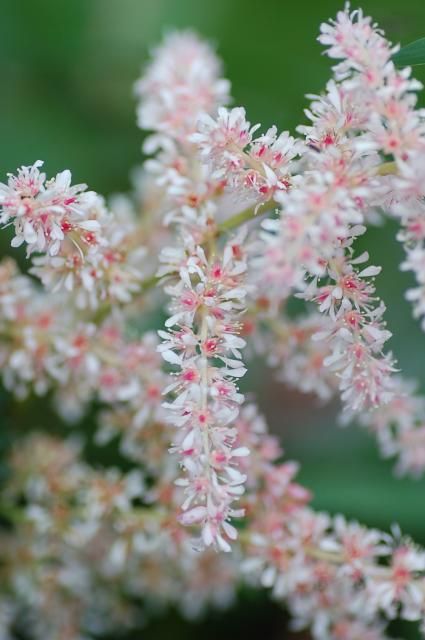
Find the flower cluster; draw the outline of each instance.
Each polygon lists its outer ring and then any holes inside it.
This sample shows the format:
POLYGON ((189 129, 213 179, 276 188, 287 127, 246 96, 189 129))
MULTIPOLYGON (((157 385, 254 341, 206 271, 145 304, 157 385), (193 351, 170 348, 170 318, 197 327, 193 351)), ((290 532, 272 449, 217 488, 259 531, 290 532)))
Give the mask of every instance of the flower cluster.
POLYGON ((195 130, 198 118, 203 113, 213 113, 218 106, 229 102, 230 81, 220 77, 221 65, 211 48, 190 31, 169 34, 162 45, 155 50, 151 64, 145 69, 142 77, 135 86, 136 95, 141 99, 138 109, 138 124, 142 129, 159 131, 183 143, 187 143, 187 136, 195 130))
POLYGON ((18 399, 47 393, 73 435, 62 439, 35 431, 15 441, 7 458, 10 471, 0 494, 0 637, 8 639, 25 628, 37 640, 81 640, 137 626, 141 611, 161 603, 175 606, 187 616, 199 615, 208 605, 227 606, 235 599, 239 584, 266 588, 290 611, 295 629, 309 629, 315 640, 385 640, 388 620, 422 621, 425 617, 425 552, 394 528, 392 535, 312 509, 310 491, 296 481, 298 464, 282 460, 282 449, 251 398, 238 388, 250 358, 262 357, 282 383, 326 402, 339 394, 342 422, 357 421, 376 436, 384 456, 397 456, 397 472, 419 476, 425 471, 425 400, 396 371, 396 361, 385 346, 390 338, 375 280, 381 269, 369 263, 369 253, 356 251, 356 239, 387 212, 400 222, 399 238, 408 253, 401 268, 415 271, 418 286, 408 293, 420 318, 425 310, 424 206, 425 118, 416 105, 419 83, 391 62, 395 50, 369 18, 347 9, 321 28, 320 41, 337 63, 323 96, 310 96, 309 124, 298 127, 299 139, 272 126, 263 135, 247 121, 243 107, 228 109, 230 86, 212 49, 191 32, 168 34, 136 86, 139 125, 150 132, 143 147, 148 156, 136 177, 135 194, 106 201, 82 185, 72 186, 69 170, 47 181, 40 162, 21 168, 0 187, 0 225, 14 227, 13 248, 26 244, 30 274, 22 274, 11 258, 0 262, 0 363, 3 386, 18 399), (116 448, 115 466, 98 464, 89 435, 79 433, 82 416, 97 411, 94 444, 116 448), (157 327, 160 305, 168 313, 163 327, 157 327))
POLYGON ((330 355, 330 346, 327 341, 312 339, 319 334, 332 331, 334 327, 326 316, 315 312, 298 317, 295 322, 283 314, 279 318, 267 319, 265 331, 260 334, 256 346, 256 351, 264 356, 268 365, 274 369, 276 379, 295 389, 307 394, 314 394, 323 402, 329 401, 336 393, 338 385, 338 379, 334 371, 325 366, 325 361, 330 355))
POLYGON ((198 153, 191 137, 196 133, 199 118, 208 114, 213 115, 218 108, 229 102, 230 82, 220 77, 221 64, 211 48, 191 32, 171 33, 156 51, 153 60, 135 86, 136 95, 141 99, 138 108, 138 123, 141 128, 153 132, 144 142, 143 151, 152 157, 145 162, 144 189, 148 188, 154 192, 158 208, 165 224, 177 223, 186 227, 199 239, 199 230, 209 228, 213 225, 216 206, 214 199, 222 193, 225 181, 213 177, 197 159, 198 153))
POLYGON ((372 411, 361 416, 361 423, 376 434, 382 452, 385 457, 398 456, 396 472, 401 475, 408 473, 418 477, 422 475, 425 467, 425 425, 424 421, 425 409, 425 398, 415 393, 415 383, 409 382, 397 376, 392 379, 392 398, 388 403, 376 408, 372 411))
POLYGON ((355 412, 368 408, 386 404, 392 397, 392 388, 391 375, 394 370, 394 365, 390 354, 383 355, 383 345, 391 336, 382 319, 385 308, 382 303, 376 304, 375 288, 371 280, 381 269, 370 265, 361 271, 356 266, 369 258, 367 253, 349 260, 343 252, 329 263, 327 274, 330 281, 329 285, 320 286, 314 281, 303 294, 307 298, 318 302, 320 312, 329 314, 333 321, 333 326, 329 329, 314 335, 313 340, 329 340, 331 347, 331 353, 324 361, 324 365, 337 372, 340 379, 341 398, 348 408, 355 412))
POLYGON ((338 640, 342 638, 352 640, 363 638, 383 638, 384 626, 379 618, 381 613, 391 620, 398 615, 408 620, 422 620, 425 606, 425 552, 396 532, 391 536, 375 529, 368 529, 355 522, 349 522, 342 516, 330 517, 327 513, 314 512, 309 505, 311 494, 295 481, 297 465, 288 462, 277 464, 275 459, 280 453, 277 443, 269 441, 266 447, 258 447, 258 423, 261 419, 254 409, 249 416, 252 424, 245 441, 250 444, 255 456, 261 458, 261 465, 255 464, 251 493, 247 497, 248 524, 243 539, 245 558, 242 568, 249 582, 259 580, 264 587, 271 588, 274 597, 279 600, 285 599, 294 618, 294 627, 298 629, 310 627, 314 638, 338 640))
POLYGON ((139 339, 128 337, 122 319, 110 317, 96 324, 92 321, 83 320, 73 308, 65 308, 61 299, 49 293, 39 292, 29 278, 20 274, 14 262, 7 260, 0 264, 0 305, 2 309, 0 327, 0 358, 4 386, 18 397, 26 397, 31 390, 41 396, 53 389, 56 409, 67 420, 74 421, 80 417, 90 402, 95 398, 110 407, 119 408, 124 402, 126 410, 131 413, 135 428, 142 428, 147 422, 157 419, 161 411, 161 394, 165 379, 160 367, 160 359, 156 352, 157 339, 154 333, 148 331, 139 339))
POLYGON ((251 449, 250 459, 243 458, 247 479, 247 491, 240 500, 246 511, 246 525, 232 554, 219 555, 210 550, 200 553, 192 548, 189 531, 180 528, 176 517, 181 489, 162 471, 148 489, 139 471, 95 470, 82 460, 79 445, 36 433, 13 450, 9 462, 14 475, 3 490, 2 515, 17 525, 19 533, 2 531, 1 574, 8 596, 4 625, 26 623, 17 619, 19 607, 25 611, 25 620, 33 620, 36 637, 59 638, 80 638, 136 623, 138 610, 129 601, 142 597, 175 604, 188 616, 198 615, 208 602, 227 607, 233 601, 238 580, 271 589, 274 599, 286 601, 293 616, 295 629, 310 627, 317 640, 385 638, 381 613, 390 619, 398 615, 408 620, 422 619, 425 609, 425 553, 395 532, 393 536, 327 514, 314 512, 309 505, 311 493, 296 481, 297 465, 291 462, 275 462, 282 454, 276 438, 268 434, 265 422, 253 403, 243 408, 237 420, 238 445, 251 449), (27 505, 23 512, 17 510, 22 500, 27 505))
POLYGON ((291 184, 291 171, 294 158, 298 155, 299 147, 292 136, 286 131, 278 135, 274 125, 266 133, 255 138, 254 134, 261 125, 257 124, 251 127, 245 116, 245 110, 241 107, 229 110, 223 107, 218 110, 217 120, 206 114, 199 119, 198 131, 189 138, 198 146, 202 158, 210 164, 213 177, 224 180, 229 188, 240 197, 245 191, 247 200, 252 199, 262 202, 274 198, 275 192, 288 190, 291 184))
POLYGON ((32 271, 51 292, 64 291, 71 293, 70 299, 79 307, 96 309, 100 304, 129 302, 134 293, 138 291, 146 270, 143 259, 147 250, 139 243, 143 238, 132 215, 113 215, 107 211, 102 198, 95 193, 86 191, 86 185, 71 186, 71 173, 67 169, 48 181, 40 169, 42 162, 38 161, 32 166, 19 169, 16 176, 10 175, 8 185, 0 184, 0 224, 14 226, 16 236, 11 240, 14 248, 26 243, 28 256, 38 252, 43 255, 34 256, 32 271))
POLYGON ((215 544, 225 551, 231 550, 223 535, 234 540, 238 532, 228 521, 230 517, 243 515, 243 510, 232 509, 232 504, 243 492, 244 475, 238 469, 238 459, 250 452, 244 447, 233 447, 237 432, 232 423, 237 417, 243 397, 239 392, 236 382, 246 371, 240 359, 245 342, 238 334, 240 330, 238 316, 243 309, 246 291, 242 285, 246 268, 243 247, 235 240, 226 244, 221 260, 213 255, 208 258, 201 247, 188 248, 186 260, 180 265, 178 283, 167 285, 166 290, 172 297, 172 315, 166 322, 167 332, 160 332, 163 342, 159 347, 164 360, 178 367, 176 378, 164 392, 174 392, 174 399, 164 405, 170 412, 170 420, 180 429, 173 448, 180 454, 185 476, 178 480, 180 486, 184 486, 186 495, 180 520, 184 524, 200 523, 202 527, 202 538, 205 545, 215 544))
POLYGON ((67 169, 52 179, 46 182, 46 174, 40 172, 42 161, 36 161, 32 167, 21 167, 16 176, 10 174, 8 184, 0 184, 0 197, 1 211, 0 224, 14 224, 15 235, 11 243, 14 248, 26 242, 29 254, 35 251, 45 252, 52 256, 57 255, 66 236, 70 236, 80 249, 98 244, 101 240, 98 234, 100 227, 96 213, 99 204, 95 192, 86 192, 86 185, 71 186, 71 173, 67 169))

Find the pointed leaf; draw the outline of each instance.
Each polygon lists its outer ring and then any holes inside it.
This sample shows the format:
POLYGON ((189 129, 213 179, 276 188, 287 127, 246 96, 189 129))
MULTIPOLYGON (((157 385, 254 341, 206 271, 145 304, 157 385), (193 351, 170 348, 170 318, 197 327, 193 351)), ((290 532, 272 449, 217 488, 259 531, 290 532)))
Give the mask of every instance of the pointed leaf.
POLYGON ((421 38, 401 48, 397 53, 393 55, 392 59, 395 65, 399 67, 425 64, 425 38, 421 38))

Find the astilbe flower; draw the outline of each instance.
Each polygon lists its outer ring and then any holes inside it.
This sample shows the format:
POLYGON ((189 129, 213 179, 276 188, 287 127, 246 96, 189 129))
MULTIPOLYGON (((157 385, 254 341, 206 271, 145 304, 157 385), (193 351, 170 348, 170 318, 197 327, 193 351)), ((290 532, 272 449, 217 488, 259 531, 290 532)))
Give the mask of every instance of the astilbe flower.
POLYGON ((105 227, 105 247, 83 255, 70 246, 53 259, 48 256, 38 256, 34 258, 31 273, 39 278, 46 287, 53 292, 64 290, 75 293, 75 302, 78 307, 95 309, 104 304, 121 304, 130 302, 135 294, 140 291, 140 284, 146 274, 145 262, 146 248, 137 244, 138 239, 134 224, 130 221, 110 219, 107 223, 104 218, 102 222, 105 227))
POLYGON ((294 320, 283 314, 278 317, 261 319, 266 328, 259 332, 259 338, 256 345, 256 352, 264 356, 268 365, 273 368, 276 380, 283 382, 291 388, 295 388, 303 393, 314 394, 323 402, 327 402, 337 393, 338 379, 334 372, 324 364, 326 358, 330 356, 330 344, 324 340, 313 340, 313 336, 334 329, 328 318, 316 312, 312 312, 298 317, 294 320))
MULTIPOLYGON (((374 285, 366 283, 380 271, 375 267, 358 268, 366 256, 354 257, 352 245, 355 238, 364 233, 364 223, 372 220, 377 206, 386 206, 406 220, 406 208, 416 195, 414 212, 418 210, 419 182, 417 178, 422 150, 422 112, 414 110, 416 98, 414 93, 421 85, 409 77, 409 70, 397 71, 390 59, 395 50, 359 11, 350 15, 347 11, 339 14, 334 27, 324 26, 323 44, 334 43, 329 56, 347 58, 334 69, 336 81, 329 82, 325 96, 315 96, 307 115, 313 124, 298 128, 306 137, 307 146, 301 165, 303 172, 294 189, 277 195, 284 211, 280 219, 264 222, 263 245, 255 262, 261 289, 268 291, 269 307, 277 311, 293 290, 300 290, 303 297, 317 302, 321 311, 329 313, 335 321, 334 329, 319 333, 318 340, 329 340, 332 353, 324 359, 324 364, 334 369, 339 377, 342 397, 347 409, 345 418, 354 411, 363 419, 364 410, 388 402, 396 392, 390 376, 396 365, 391 355, 383 352, 384 343, 390 336, 382 317, 385 307, 375 295, 374 285), (380 165, 383 161, 378 154, 393 155, 396 164, 380 165), (326 285, 320 283, 324 276, 331 281, 326 285), (310 276, 314 281, 306 287, 306 279, 310 276), (378 41, 379 57, 374 51, 378 41)), ((416 241, 410 254, 420 261, 420 250, 416 241)), ((420 304, 420 288, 408 295, 416 296, 420 304)), ((412 229, 420 235, 420 225, 413 223, 412 229)), ((399 236, 409 243, 407 230, 399 236)))
POLYGON ((0 224, 15 226, 14 247, 26 244, 33 278, 21 274, 11 259, 0 263, 0 359, 4 386, 18 397, 52 392, 54 408, 72 425, 95 403, 100 405, 95 443, 115 442, 128 466, 125 470, 89 465, 83 441, 59 439, 34 433, 17 443, 8 459, 11 471, 2 495, 0 514, 8 526, 0 529, 0 635, 8 639, 12 626, 30 624, 36 639, 80 640, 138 624, 138 600, 175 605, 187 616, 197 616, 211 603, 221 608, 233 602, 239 582, 267 588, 290 610, 295 629, 309 628, 316 640, 384 640, 387 619, 422 620, 425 615, 425 553, 396 530, 390 535, 311 508, 311 493, 296 480, 298 464, 282 460, 282 449, 252 400, 247 404, 237 385, 246 372, 241 350, 261 355, 286 384, 327 401, 338 392, 343 402, 342 420, 354 418, 377 435, 384 456, 398 456, 397 471, 420 475, 425 467, 424 400, 395 373, 396 363, 384 347, 390 336, 374 281, 381 268, 367 264, 368 253, 357 254, 354 243, 385 208, 402 222, 399 237, 408 250, 404 267, 416 271, 419 287, 411 294, 418 315, 423 315, 423 113, 415 109, 418 83, 390 60, 395 51, 369 18, 347 9, 322 28, 320 38, 330 57, 340 59, 323 96, 310 96, 309 125, 299 126, 300 140, 272 127, 259 136, 241 107, 228 110, 229 82, 220 77, 221 65, 210 47, 190 32, 168 35, 137 85, 139 126, 152 131, 143 148, 150 155, 140 172, 133 201, 120 195, 107 207, 100 196, 72 184, 69 170, 47 182, 39 163, 19 169, 0 190, 0 224), (158 301, 147 293, 157 283, 165 290, 169 315, 159 336, 134 320, 158 301), (291 313, 290 297, 295 294, 308 307, 301 315, 291 313), (261 227, 243 223, 273 210, 261 227), (244 517, 238 532, 232 519, 244 517))
POLYGON ((357 142, 357 147, 361 149, 368 148, 393 157, 396 176, 392 179, 392 190, 389 209, 400 219, 402 230, 397 237, 406 245, 407 257, 401 268, 414 270, 419 286, 406 294, 415 303, 415 316, 423 316, 423 200, 425 193, 423 189, 423 162, 425 151, 425 125, 423 109, 415 109, 417 99, 416 92, 423 87, 419 82, 410 77, 410 69, 396 70, 390 56, 398 49, 390 46, 379 30, 374 29, 370 19, 364 17, 360 11, 352 14, 349 18, 347 13, 339 13, 334 26, 324 25, 320 41, 326 45, 331 45, 327 55, 344 60, 334 69, 340 79, 339 86, 348 101, 362 102, 364 117, 360 128, 364 132, 357 142), (351 28, 347 30, 347 24, 351 24, 351 28))
POLYGON ((15 236, 12 241, 12 246, 17 247, 24 243, 27 244, 29 254, 35 251, 45 251, 51 256, 56 256, 66 235, 71 234, 72 241, 81 247, 90 247, 101 241, 97 234, 100 227, 95 215, 91 216, 91 208, 96 209, 98 196, 93 192, 86 192, 86 185, 71 186, 71 172, 66 170, 47 182, 46 175, 39 170, 43 163, 38 161, 31 166, 19 168, 17 176, 10 174, 8 184, 0 184, 1 224, 14 224, 15 236))
POLYGON ((368 413, 361 416, 361 423, 377 435, 381 451, 385 457, 398 456, 396 472, 401 475, 410 474, 419 478, 423 473, 425 462, 425 426, 424 422, 425 408, 425 402, 424 397, 415 393, 415 383, 407 381, 397 375, 392 381, 393 387, 393 394, 391 400, 386 404, 368 413))
POLYGON ((229 81, 220 77, 221 64, 208 44, 199 39, 197 35, 188 31, 168 34, 161 46, 154 51, 151 64, 145 69, 142 77, 135 86, 136 95, 142 99, 138 109, 138 123, 141 128, 163 132, 185 143, 188 135, 193 132, 200 114, 214 112, 217 107, 228 102, 230 85, 229 81))
POLYGON ((190 532, 180 528, 176 518, 181 489, 162 471, 148 490, 138 472, 123 474, 115 470, 94 470, 79 459, 79 446, 36 434, 16 448, 9 462, 15 474, 3 492, 11 519, 16 505, 24 495, 29 504, 23 515, 25 526, 20 525, 19 536, 2 533, 2 580, 26 607, 28 617, 34 616, 39 637, 78 637, 78 633, 98 633, 132 621, 137 612, 120 598, 120 593, 176 603, 187 615, 196 615, 209 600, 218 606, 229 604, 234 596, 234 586, 237 579, 272 588, 273 596, 288 603, 298 628, 311 626, 315 638, 324 639, 384 637, 384 627, 378 616, 381 611, 392 619, 401 605, 401 615, 407 619, 419 619, 424 611, 425 555, 407 540, 393 538, 376 530, 369 530, 340 516, 333 519, 323 513, 315 513, 308 505, 312 495, 294 479, 299 466, 290 462, 276 462, 282 453, 275 437, 268 435, 264 420, 252 403, 242 410, 237 420, 238 445, 251 448, 251 465, 246 457, 247 491, 240 499, 248 518, 233 554, 220 557, 211 550, 200 553, 192 549, 190 532), (151 507, 141 506, 140 501, 154 503, 151 507), (246 559, 241 567, 239 560, 241 552, 246 559))
POLYGON ((231 422, 237 417, 243 397, 238 391, 236 381, 246 372, 240 361, 244 340, 237 335, 240 329, 239 316, 244 307, 244 275, 246 271, 245 255, 239 239, 226 244, 220 259, 208 238, 216 230, 214 197, 221 194, 225 181, 212 173, 202 163, 194 136, 187 136, 190 130, 194 131, 201 113, 213 112, 220 102, 226 102, 228 83, 214 77, 219 68, 211 53, 189 35, 184 35, 167 42, 145 77, 136 87, 143 97, 150 87, 160 88, 159 95, 165 118, 171 105, 176 127, 165 126, 163 118, 149 118, 151 99, 141 105, 139 123, 157 132, 144 147, 151 151, 160 151, 146 166, 167 190, 165 223, 175 225, 182 237, 183 247, 168 247, 161 252, 158 277, 178 275, 178 281, 166 285, 165 292, 173 298, 170 306, 172 314, 165 324, 169 331, 159 333, 164 343, 158 348, 166 361, 178 367, 177 380, 168 385, 164 392, 174 394, 172 401, 164 404, 172 423, 179 428, 172 450, 179 453, 185 474, 177 482, 186 489, 180 520, 185 525, 200 524, 202 544, 217 546, 226 552, 231 550, 226 538, 235 539, 237 531, 229 521, 231 516, 244 515, 231 504, 242 494, 245 476, 237 470, 238 457, 248 455, 246 448, 232 448, 237 433, 231 422), (207 81, 213 86, 215 96, 203 89, 203 83, 207 81), (198 49, 199 56, 193 60, 193 47, 198 49), (189 71, 185 68, 189 60, 189 71))
POLYGON ((260 127, 259 123, 253 126, 246 120, 245 110, 241 107, 230 110, 223 107, 218 110, 217 120, 206 114, 199 119, 197 132, 189 138, 199 147, 202 158, 210 164, 214 178, 222 179, 234 193, 246 194, 246 200, 254 198, 261 202, 272 199, 276 191, 287 190, 291 184, 292 160, 298 155, 299 149, 293 137, 286 132, 277 135, 277 127, 272 127, 266 133, 255 138, 254 134, 260 127))
POLYGON ((213 224, 216 206, 212 199, 221 194, 224 184, 222 179, 216 179, 196 159, 197 152, 190 136, 196 132, 198 119, 203 114, 214 114, 217 108, 229 102, 230 82, 220 77, 221 65, 211 48, 191 32, 170 34, 156 51, 152 62, 135 86, 136 95, 141 98, 138 108, 138 123, 141 128, 154 132, 145 141, 143 147, 146 154, 154 156, 146 161, 144 166, 148 183, 153 184, 163 219, 166 224, 175 223, 185 225, 197 240, 201 240, 200 230, 213 224))
POLYGON ((392 398, 392 389, 391 374, 394 370, 391 354, 384 355, 382 349, 391 334, 385 327, 382 317, 385 308, 382 303, 376 305, 375 288, 371 280, 381 269, 371 266, 359 270, 357 266, 369 258, 367 253, 350 260, 341 252, 341 256, 335 256, 327 269, 331 284, 320 287, 314 282, 303 295, 318 302, 320 311, 329 313, 335 324, 330 331, 316 333, 313 339, 319 340, 329 340, 332 346, 331 353, 324 361, 324 365, 338 372, 340 379, 341 400, 354 412, 364 409, 385 404, 392 398))
POLYGON ((363 217, 357 201, 368 194, 365 176, 369 161, 364 168, 352 150, 338 148, 345 143, 348 148, 348 139, 339 143, 335 142, 331 150, 308 151, 306 155, 306 169, 303 181, 292 191, 279 196, 285 214, 279 221, 269 222, 265 225, 269 235, 264 237, 265 247, 263 255, 257 259, 257 267, 266 266, 260 280, 273 292, 282 284, 278 299, 285 299, 293 289, 300 290, 303 298, 318 302, 320 312, 329 313, 335 322, 335 330, 332 335, 334 358, 326 361, 340 367, 342 398, 352 410, 386 402, 389 375, 392 370, 391 357, 382 355, 382 346, 391 334, 380 327, 383 308, 373 295, 375 287, 366 280, 378 274, 380 269, 371 266, 361 270, 356 266, 368 259, 367 254, 354 258, 352 244, 355 238, 364 232, 363 217), (325 277, 330 278, 331 284, 319 286, 316 281, 325 277), (365 387, 363 382, 372 375, 374 385, 365 387), (306 287, 307 275, 313 276, 312 282, 306 287), (363 387, 367 394, 357 393, 363 387), (288 247, 286 253, 281 247, 288 247))
MULTIPOLYGON (((319 314, 315 311, 294 321, 284 315, 278 318, 263 316, 260 321, 257 315, 244 321, 250 325, 250 335, 255 341, 255 352, 266 357, 267 364, 274 369, 276 379, 301 392, 315 395, 321 403, 326 402, 338 395, 340 380, 337 374, 339 365, 334 372, 332 366, 324 366, 332 356, 332 342, 328 339, 335 330, 334 322, 330 317, 319 314), (259 329, 254 323, 264 325, 259 329)), ((377 438, 380 451, 384 457, 397 457, 395 470, 398 475, 422 476, 425 463, 424 434, 425 402, 423 396, 418 394, 414 382, 405 380, 399 375, 393 375, 389 381, 390 400, 371 409, 354 414, 343 410, 339 417, 341 424, 346 425, 354 418, 377 438)))
POLYGON ((201 523, 202 539, 207 546, 215 544, 225 551, 231 551, 225 537, 235 539, 237 531, 228 521, 231 516, 241 516, 244 512, 230 506, 243 492, 244 475, 237 469, 238 458, 249 453, 245 447, 232 447, 236 437, 236 430, 232 424, 238 414, 243 398, 235 383, 246 371, 240 360, 245 341, 237 335, 239 331, 238 315, 244 308, 245 290, 242 283, 246 268, 242 246, 233 240, 225 246, 222 259, 218 260, 213 254, 209 259, 200 246, 189 249, 186 261, 180 266, 177 284, 167 285, 166 290, 172 297, 172 316, 166 321, 169 332, 159 332, 164 341, 159 348, 165 360, 178 367, 177 378, 164 392, 174 392, 173 401, 164 405, 171 413, 170 419, 180 429, 173 448, 181 455, 185 476, 178 481, 185 489, 186 496, 180 521, 184 524, 201 523))
POLYGON ((43 163, 37 162, 31 167, 21 167, 16 176, 10 175, 8 185, 0 185, 0 224, 14 224, 16 234, 11 243, 14 247, 26 242, 28 255, 38 252, 44 254, 33 257, 33 266, 30 271, 40 279, 46 288, 55 293, 62 290, 70 293, 69 299, 79 307, 96 309, 101 304, 130 302, 134 293, 139 292, 141 281, 146 274, 144 259, 147 249, 139 245, 141 234, 135 219, 130 215, 117 216, 107 211, 103 199, 94 192, 85 192, 86 185, 70 186, 71 172, 65 171, 46 183, 45 174, 41 174, 38 167, 43 163))
POLYGON ((109 528, 115 518, 119 520, 134 498, 140 494, 141 484, 137 472, 125 476, 117 472, 103 475, 93 470, 79 459, 78 445, 57 441, 49 436, 34 434, 13 453, 10 462, 15 474, 13 484, 5 487, 5 501, 7 506, 23 500, 29 505, 23 510, 21 527, 13 536, 2 530, 2 581, 19 601, 21 614, 25 615, 21 626, 31 623, 37 637, 66 639, 84 637, 83 625, 91 603, 97 603, 90 612, 92 631, 97 632, 106 626, 102 620, 106 611, 119 624, 124 624, 132 609, 117 593, 114 599, 102 585, 102 575, 106 577, 105 556, 110 540, 109 528))
POLYGON ((254 468, 258 471, 247 497, 248 524, 243 534, 243 542, 246 559, 243 568, 249 581, 260 580, 263 585, 272 589, 275 599, 285 599, 293 615, 295 628, 311 627, 314 638, 333 639, 345 638, 356 640, 365 637, 383 637, 384 628, 379 619, 380 612, 393 619, 399 611, 407 620, 421 620, 425 605, 424 590, 425 553, 407 539, 398 539, 373 529, 367 529, 355 522, 348 522, 341 516, 331 517, 324 513, 316 513, 309 508, 310 493, 294 481, 298 466, 292 463, 276 464, 275 457, 280 454, 278 446, 270 457, 273 444, 260 450, 250 435, 245 442, 250 443, 254 455, 260 455, 263 464, 254 468))
MULTIPOLYGON (((333 340, 328 340, 341 325, 335 326, 333 318, 315 311, 294 320, 283 314, 278 317, 267 317, 268 308, 261 316, 256 312, 243 318, 249 330, 243 334, 253 340, 255 347, 255 353, 265 357, 268 365, 273 368, 276 379, 303 393, 313 394, 322 403, 327 402, 338 395, 340 383, 338 371, 341 364, 337 358, 335 371, 332 363, 324 365, 336 356, 332 352, 333 340)), ((380 451, 384 457, 397 457, 395 470, 398 475, 422 476, 425 464, 424 430, 425 399, 416 392, 416 383, 404 380, 400 375, 394 375, 388 380, 391 398, 388 402, 376 406, 369 410, 354 414, 343 410, 338 419, 345 426, 354 418, 377 438, 380 451)), ((341 339, 341 359, 350 357, 350 353, 345 353, 341 339)))
POLYGON ((40 396, 53 389, 56 408, 63 417, 72 422, 79 418, 92 400, 96 398, 111 408, 118 409, 125 403, 125 410, 131 414, 135 430, 140 429, 149 421, 159 418, 161 411, 161 392, 166 380, 160 369, 160 359, 156 351, 158 341, 156 335, 147 331, 140 340, 127 336, 121 318, 110 317, 97 324, 83 319, 75 308, 63 306, 61 297, 38 291, 30 279, 20 274, 16 266, 10 259, 0 264, 0 305, 2 309, 0 328, 0 353, 3 381, 6 387, 19 397, 25 397, 32 388, 40 396))

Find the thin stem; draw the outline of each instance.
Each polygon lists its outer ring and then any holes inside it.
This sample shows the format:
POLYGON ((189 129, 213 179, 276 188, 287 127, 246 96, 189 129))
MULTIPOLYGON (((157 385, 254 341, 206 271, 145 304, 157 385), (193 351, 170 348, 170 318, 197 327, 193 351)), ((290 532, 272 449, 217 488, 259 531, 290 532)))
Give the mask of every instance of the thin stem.
POLYGON ((208 319, 206 306, 203 306, 202 311, 199 338, 201 353, 201 360, 200 364, 201 376, 201 410, 206 418, 205 424, 202 429, 202 437, 205 460, 205 464, 206 474, 209 482, 211 477, 210 458, 210 436, 208 426, 208 358, 206 354, 202 352, 202 348, 206 341, 208 336, 208 319))
MULTIPOLYGON (((274 200, 270 200, 262 205, 249 208, 238 213, 217 226, 214 237, 217 238, 251 220, 265 214, 277 206, 274 200)), ((140 284, 140 292, 142 294, 151 289, 161 282, 162 278, 154 275, 144 280, 140 284)))
POLYGON ((398 169, 397 165, 395 161, 390 161, 392 162, 386 162, 377 167, 376 171, 376 175, 384 176, 388 175, 392 175, 396 174, 398 169))
POLYGON ((161 281, 161 277, 159 277, 155 275, 152 276, 142 281, 140 289, 141 291, 139 292, 143 293, 148 290, 154 287, 161 281))
MULTIPOLYGON (((234 215, 217 226, 213 237, 217 238, 249 221, 264 215, 272 210, 277 208, 276 202, 272 199, 264 203, 248 208, 234 215)), ((397 171, 397 165, 394 161, 381 164, 376 170, 376 175, 382 176, 395 174, 397 171)), ((144 280, 140 284, 140 293, 142 294, 153 288, 161 282, 162 278, 154 275, 144 280)), ((105 312, 100 311, 99 315, 102 320, 107 314, 110 306, 105 306, 105 312)))
POLYGON ((277 208, 276 202, 273 199, 261 205, 257 205, 254 207, 249 208, 233 216, 217 226, 217 235, 218 237, 227 232, 255 218, 263 215, 273 209, 277 208))
MULTIPOLYGON (((317 546, 305 546, 304 551, 305 555, 316 561, 328 563, 332 565, 341 566, 348 563, 342 552, 325 550, 317 546)), ((392 571, 391 566, 368 562, 366 573, 377 580, 391 579, 392 571)), ((252 544, 252 533, 246 530, 239 531, 239 539, 242 545, 252 544)), ((419 575, 417 576, 412 576, 412 582, 425 593, 425 576, 419 575)), ((294 552, 288 551, 288 555, 294 555, 294 552)))

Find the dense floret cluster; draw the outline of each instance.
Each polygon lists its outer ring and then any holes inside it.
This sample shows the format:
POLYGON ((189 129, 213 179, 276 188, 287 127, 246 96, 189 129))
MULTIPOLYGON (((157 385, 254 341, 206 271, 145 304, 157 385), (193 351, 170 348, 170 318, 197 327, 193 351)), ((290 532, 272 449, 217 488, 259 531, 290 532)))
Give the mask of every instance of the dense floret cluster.
POLYGON ((420 476, 425 470, 425 401, 399 373, 395 357, 385 347, 391 336, 375 280, 380 271, 355 244, 378 215, 397 218, 406 258, 400 268, 413 271, 418 284, 407 293, 416 317, 425 317, 425 113, 415 107, 420 84, 391 61, 396 49, 364 13, 347 9, 321 28, 320 41, 337 64, 323 94, 312 99, 297 138, 272 126, 261 135, 241 107, 228 108, 230 86, 212 49, 190 31, 167 36, 136 86, 139 126, 151 133, 144 142, 145 160, 134 197, 119 196, 109 202, 73 182, 67 169, 48 181, 39 161, 20 169, 0 186, 0 225, 13 227, 12 247, 24 246, 32 265, 24 275, 10 257, 0 262, 0 361, 3 386, 19 400, 31 394, 44 395, 78 435, 78 420, 96 407, 95 445, 115 444, 122 466, 97 468, 84 457, 84 440, 35 432, 18 439, 9 456, 10 471, 0 497, 0 639, 13 639, 13 630, 30 629, 36 640, 83 640, 136 624, 152 603, 174 604, 187 616, 199 615, 207 605, 226 606, 234 600, 239 583, 266 588, 289 609, 295 629, 309 628, 316 640, 385 640, 387 622, 398 617, 421 622, 425 617, 425 552, 395 530, 392 535, 312 509, 310 492, 296 481, 297 463, 283 461, 278 439, 271 434, 251 395, 247 399, 238 386, 254 357, 262 357, 278 380, 303 393, 314 393, 324 402, 339 396, 343 422, 357 421, 375 435, 384 456, 396 456, 398 473, 420 476), (151 326, 164 299, 167 317, 162 328, 151 326), (294 296, 302 301, 303 312, 294 316, 286 304, 294 296))

